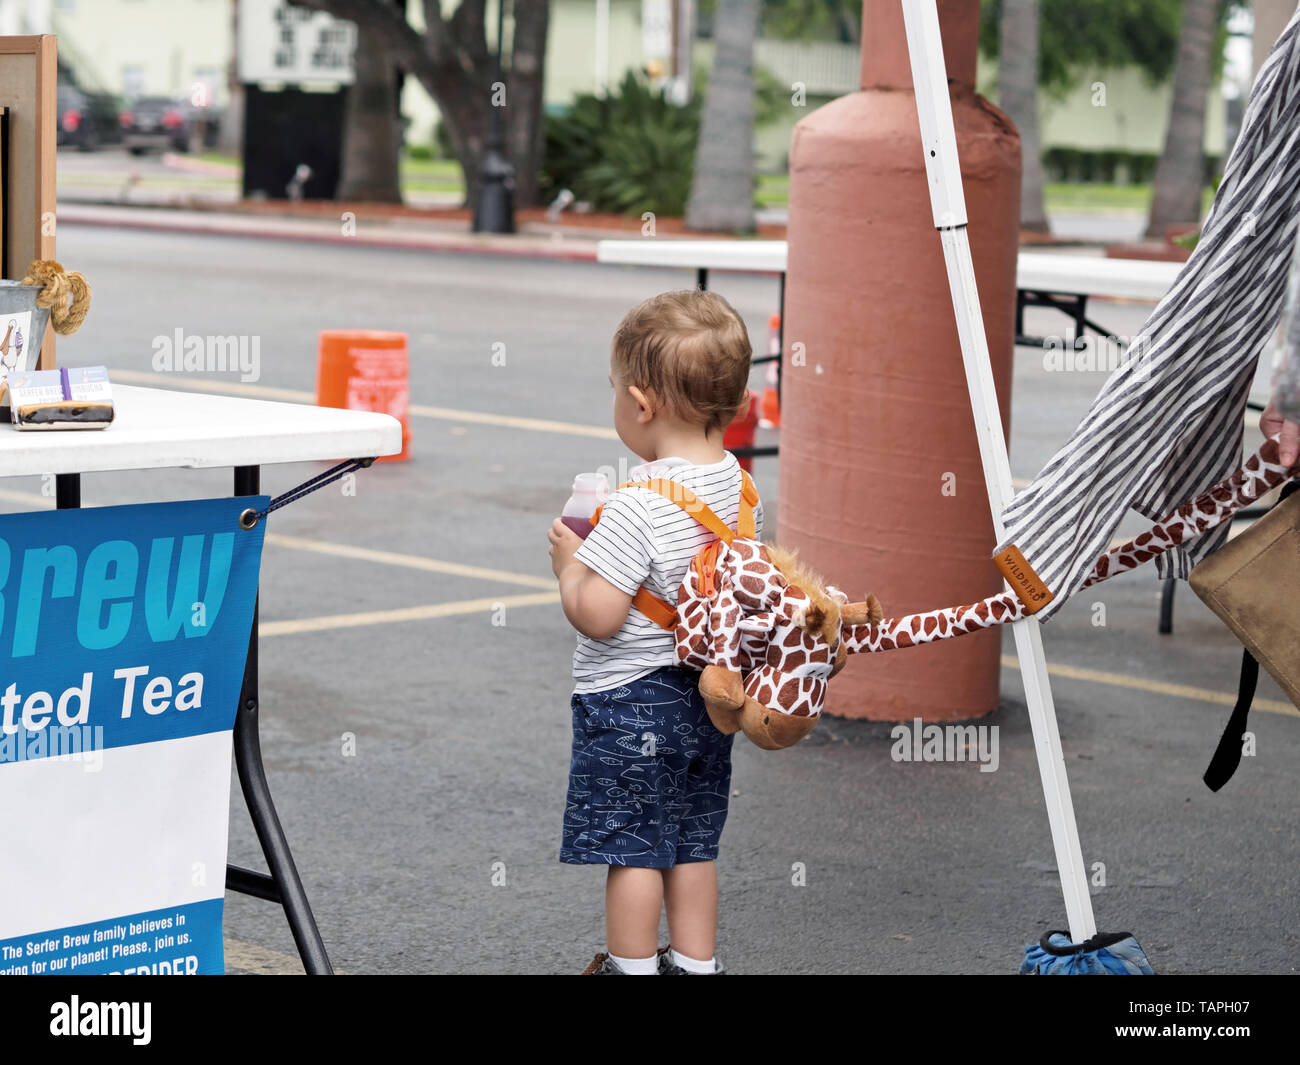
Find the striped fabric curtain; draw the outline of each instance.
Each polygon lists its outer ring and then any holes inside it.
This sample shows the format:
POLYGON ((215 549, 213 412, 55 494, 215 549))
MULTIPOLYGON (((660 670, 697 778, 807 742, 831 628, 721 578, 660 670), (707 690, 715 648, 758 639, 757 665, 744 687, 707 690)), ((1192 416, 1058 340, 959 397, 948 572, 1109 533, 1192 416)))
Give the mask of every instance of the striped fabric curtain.
POLYGON ((1291 259, 1282 316, 1271 342, 1273 375, 1272 379, 1273 393, 1271 399, 1285 419, 1300 423, 1300 234, 1298 234, 1295 250, 1291 259))
MULTIPOLYGON (((1195 250, 1066 444, 1003 512, 1006 532, 994 555, 1014 544, 1054 596, 1033 615, 1047 621, 1085 580, 1130 507, 1155 522, 1235 470, 1240 464, 1246 403, 1261 351, 1279 321, 1296 233, 1297 210, 1300 205, 1300 10, 1296 11, 1257 75, 1239 134, 1195 250)), ((1157 576, 1186 578, 1193 565, 1226 541, 1227 524, 1157 557, 1157 576)))

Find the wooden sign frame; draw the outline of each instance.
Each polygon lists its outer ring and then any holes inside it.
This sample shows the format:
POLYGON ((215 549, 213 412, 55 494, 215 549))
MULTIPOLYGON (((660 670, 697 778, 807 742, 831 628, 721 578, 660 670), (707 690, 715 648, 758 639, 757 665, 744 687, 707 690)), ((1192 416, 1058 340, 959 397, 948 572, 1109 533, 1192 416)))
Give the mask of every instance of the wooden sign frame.
MULTIPOLYGON (((6 142, 0 148, 2 204, 3 277, 20 280, 33 259, 55 259, 57 134, 57 38, 51 34, 0 37, 0 107, 5 109, 6 142)), ((40 370, 55 366, 55 335, 52 327, 47 327, 38 363, 40 370)))

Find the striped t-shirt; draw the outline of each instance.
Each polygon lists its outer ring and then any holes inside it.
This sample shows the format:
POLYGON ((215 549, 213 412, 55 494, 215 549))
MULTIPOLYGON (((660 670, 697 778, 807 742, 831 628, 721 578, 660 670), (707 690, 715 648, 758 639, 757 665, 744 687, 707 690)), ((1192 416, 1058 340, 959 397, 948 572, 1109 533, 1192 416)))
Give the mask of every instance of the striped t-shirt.
MULTIPOLYGON (((648 489, 630 487, 615 491, 604 505, 599 522, 575 554, 575 558, 625 593, 634 594, 642 586, 673 605, 692 558, 717 537, 675 503, 648 489)), ((678 664, 673 636, 632 606, 622 627, 608 639, 595 639, 579 634, 573 661, 575 692, 585 694, 609 689, 643 676, 663 666, 678 664)), ((736 529, 743 473, 735 456, 728 452, 722 462, 699 466, 673 456, 632 468, 627 480, 672 479, 694 492, 729 528, 736 529)), ((761 536, 763 516, 760 502, 754 508, 756 537, 761 536)))

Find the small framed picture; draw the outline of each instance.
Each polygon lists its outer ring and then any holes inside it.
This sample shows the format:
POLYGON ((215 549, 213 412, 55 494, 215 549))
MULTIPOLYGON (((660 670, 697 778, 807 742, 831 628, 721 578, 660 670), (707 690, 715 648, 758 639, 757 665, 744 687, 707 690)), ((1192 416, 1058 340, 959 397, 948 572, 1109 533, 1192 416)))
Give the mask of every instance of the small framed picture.
POLYGON ((39 344, 32 346, 32 311, 16 311, 6 312, 0 311, 0 380, 6 378, 10 372, 29 370, 34 366, 36 353, 39 344))

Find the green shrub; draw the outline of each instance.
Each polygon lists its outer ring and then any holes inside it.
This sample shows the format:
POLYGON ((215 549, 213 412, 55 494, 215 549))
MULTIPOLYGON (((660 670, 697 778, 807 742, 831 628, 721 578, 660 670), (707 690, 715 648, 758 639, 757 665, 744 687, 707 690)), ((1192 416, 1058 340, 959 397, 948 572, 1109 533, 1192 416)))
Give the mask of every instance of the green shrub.
MULTIPOLYGON (((1135 184, 1147 184, 1153 181, 1159 159, 1158 154, 1110 149, 1092 151, 1065 147, 1051 147, 1043 153, 1042 160, 1047 180, 1057 182, 1093 182, 1135 184)), ((1218 169, 1220 156, 1207 154, 1204 158, 1205 181, 1210 183, 1218 169)))
POLYGON ((428 162, 434 159, 434 150, 431 145, 421 144, 413 144, 407 150, 407 156, 412 161, 428 162))
POLYGON ((672 103, 629 71, 616 89, 602 98, 587 93, 577 97, 564 115, 546 115, 544 156, 539 177, 542 195, 549 200, 561 189, 569 188, 579 200, 590 202, 595 210, 637 214, 647 211, 668 215, 683 215, 690 192, 700 120, 700 105, 698 96, 682 107, 672 103))
POLYGON ((684 216, 692 185, 694 155, 698 130, 665 124, 640 127, 615 127, 601 138, 602 158, 587 173, 583 186, 589 186, 589 193, 574 191, 582 199, 589 198, 602 209, 623 213, 640 214, 646 211, 675 216, 684 216))

